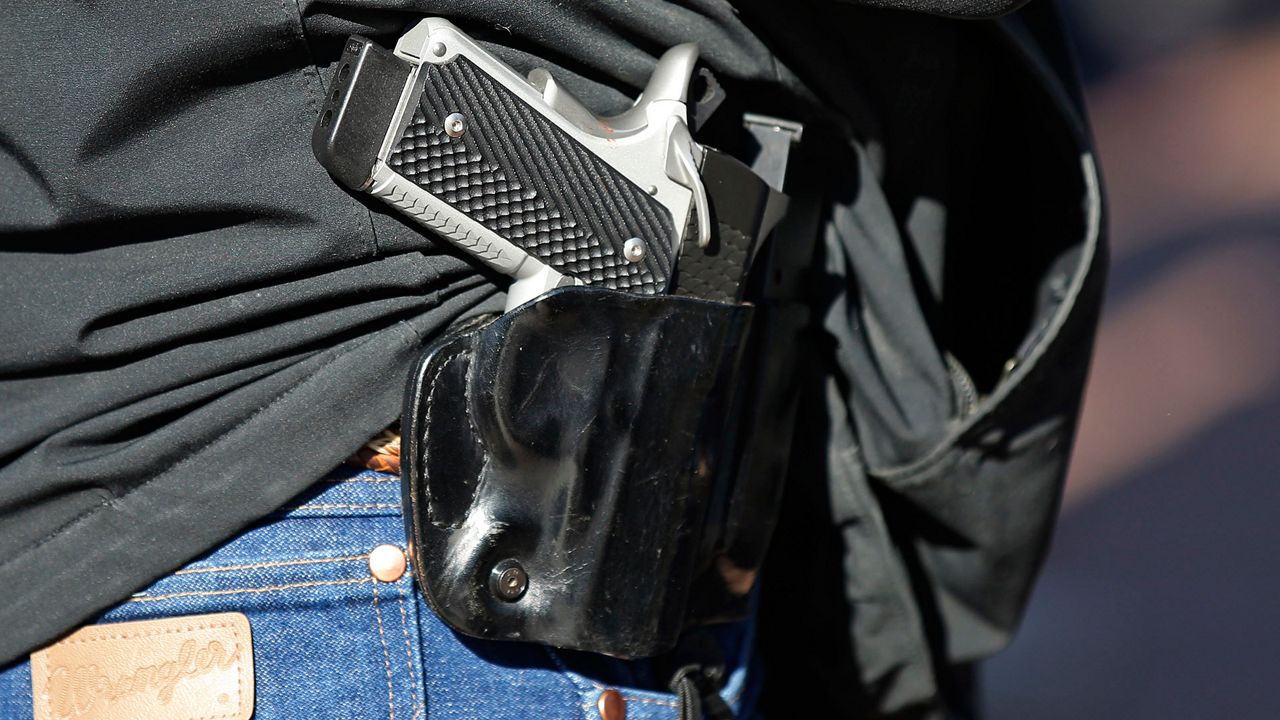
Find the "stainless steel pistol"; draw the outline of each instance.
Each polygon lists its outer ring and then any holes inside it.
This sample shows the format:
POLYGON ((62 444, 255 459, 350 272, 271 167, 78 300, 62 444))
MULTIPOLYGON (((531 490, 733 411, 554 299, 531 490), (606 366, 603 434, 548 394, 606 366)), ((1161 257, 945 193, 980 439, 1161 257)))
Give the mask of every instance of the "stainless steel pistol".
POLYGON ((508 297, 508 310, 561 285, 587 284, 645 294, 670 292, 678 253, 689 232, 700 246, 711 241, 711 211, 699 171, 705 154, 688 130, 686 95, 698 53, 696 44, 675 45, 661 57, 644 91, 628 111, 613 117, 596 116, 562 87, 546 69, 535 69, 525 78, 487 52, 447 20, 432 17, 416 24, 390 52, 357 35, 348 40, 313 134, 313 151, 324 166, 347 187, 374 195, 494 269, 513 278, 508 297))

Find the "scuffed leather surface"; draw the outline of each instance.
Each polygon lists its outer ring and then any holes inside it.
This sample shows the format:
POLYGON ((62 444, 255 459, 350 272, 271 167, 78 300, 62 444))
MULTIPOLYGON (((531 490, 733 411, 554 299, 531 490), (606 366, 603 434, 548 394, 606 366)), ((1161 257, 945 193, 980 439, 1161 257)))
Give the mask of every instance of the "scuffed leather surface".
POLYGON ((677 297, 650 298, 582 287, 558 290, 482 326, 463 331, 431 346, 411 377, 404 418, 403 476, 413 563, 425 595, 438 614, 456 630, 476 637, 530 640, 624 657, 650 656, 671 647, 684 624, 694 576, 709 567, 728 499, 729 458, 720 456, 752 308, 677 297), (528 591, 516 602, 501 601, 488 589, 491 569, 506 558, 519 561, 529 575, 528 591))

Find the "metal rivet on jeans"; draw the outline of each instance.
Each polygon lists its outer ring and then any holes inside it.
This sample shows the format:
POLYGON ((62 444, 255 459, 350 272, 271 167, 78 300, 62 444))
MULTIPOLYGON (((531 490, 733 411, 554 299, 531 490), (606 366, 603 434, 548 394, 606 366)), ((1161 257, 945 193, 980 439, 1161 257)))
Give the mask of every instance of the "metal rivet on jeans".
POLYGON ((494 595, 507 602, 513 602, 520 599, 528 588, 528 575, 519 562, 513 559, 508 559, 497 564, 490 573, 490 588, 494 595))
POLYGON ((405 573, 407 566, 406 554, 398 546, 387 544, 376 546, 369 554, 368 559, 369 568, 373 577, 379 581, 390 583, 399 580, 405 573))
POLYGON ((614 689, 606 689, 600 695, 597 702, 597 708, 601 716, 602 720, 625 720, 626 714, 626 703, 621 693, 614 689))

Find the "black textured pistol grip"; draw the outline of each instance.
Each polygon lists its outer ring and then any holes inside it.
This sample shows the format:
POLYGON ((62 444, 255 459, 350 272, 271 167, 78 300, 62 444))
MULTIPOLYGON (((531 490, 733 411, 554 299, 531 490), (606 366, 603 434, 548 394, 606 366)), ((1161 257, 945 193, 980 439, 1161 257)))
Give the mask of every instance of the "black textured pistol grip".
POLYGON ((423 66, 424 88, 412 118, 387 161, 391 169, 559 271, 592 285, 646 294, 666 292, 672 271, 675 233, 671 217, 665 207, 463 56, 444 64, 423 66), (646 250, 640 262, 628 262, 622 248, 630 237, 642 239, 646 250), (453 113, 462 113, 465 129, 460 137, 450 137, 444 130, 444 119, 453 113))

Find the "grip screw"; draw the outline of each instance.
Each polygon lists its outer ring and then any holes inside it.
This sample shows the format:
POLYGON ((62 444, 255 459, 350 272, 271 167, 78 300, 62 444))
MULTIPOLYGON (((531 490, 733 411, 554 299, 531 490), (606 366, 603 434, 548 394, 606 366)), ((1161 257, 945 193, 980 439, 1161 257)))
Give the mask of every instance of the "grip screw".
POLYGON ((635 263, 639 262, 644 258, 646 249, 644 243, 638 238, 630 238, 624 242, 623 253, 626 259, 630 262, 635 263))
POLYGON ((444 127, 446 134, 453 138, 461 137, 465 131, 465 123, 464 116, 460 113, 455 112, 450 114, 445 118, 444 127))
POLYGON ((507 602, 515 602, 523 596, 528 586, 528 575, 519 562, 513 559, 508 559, 497 564, 490 573, 490 589, 498 598, 507 602))

